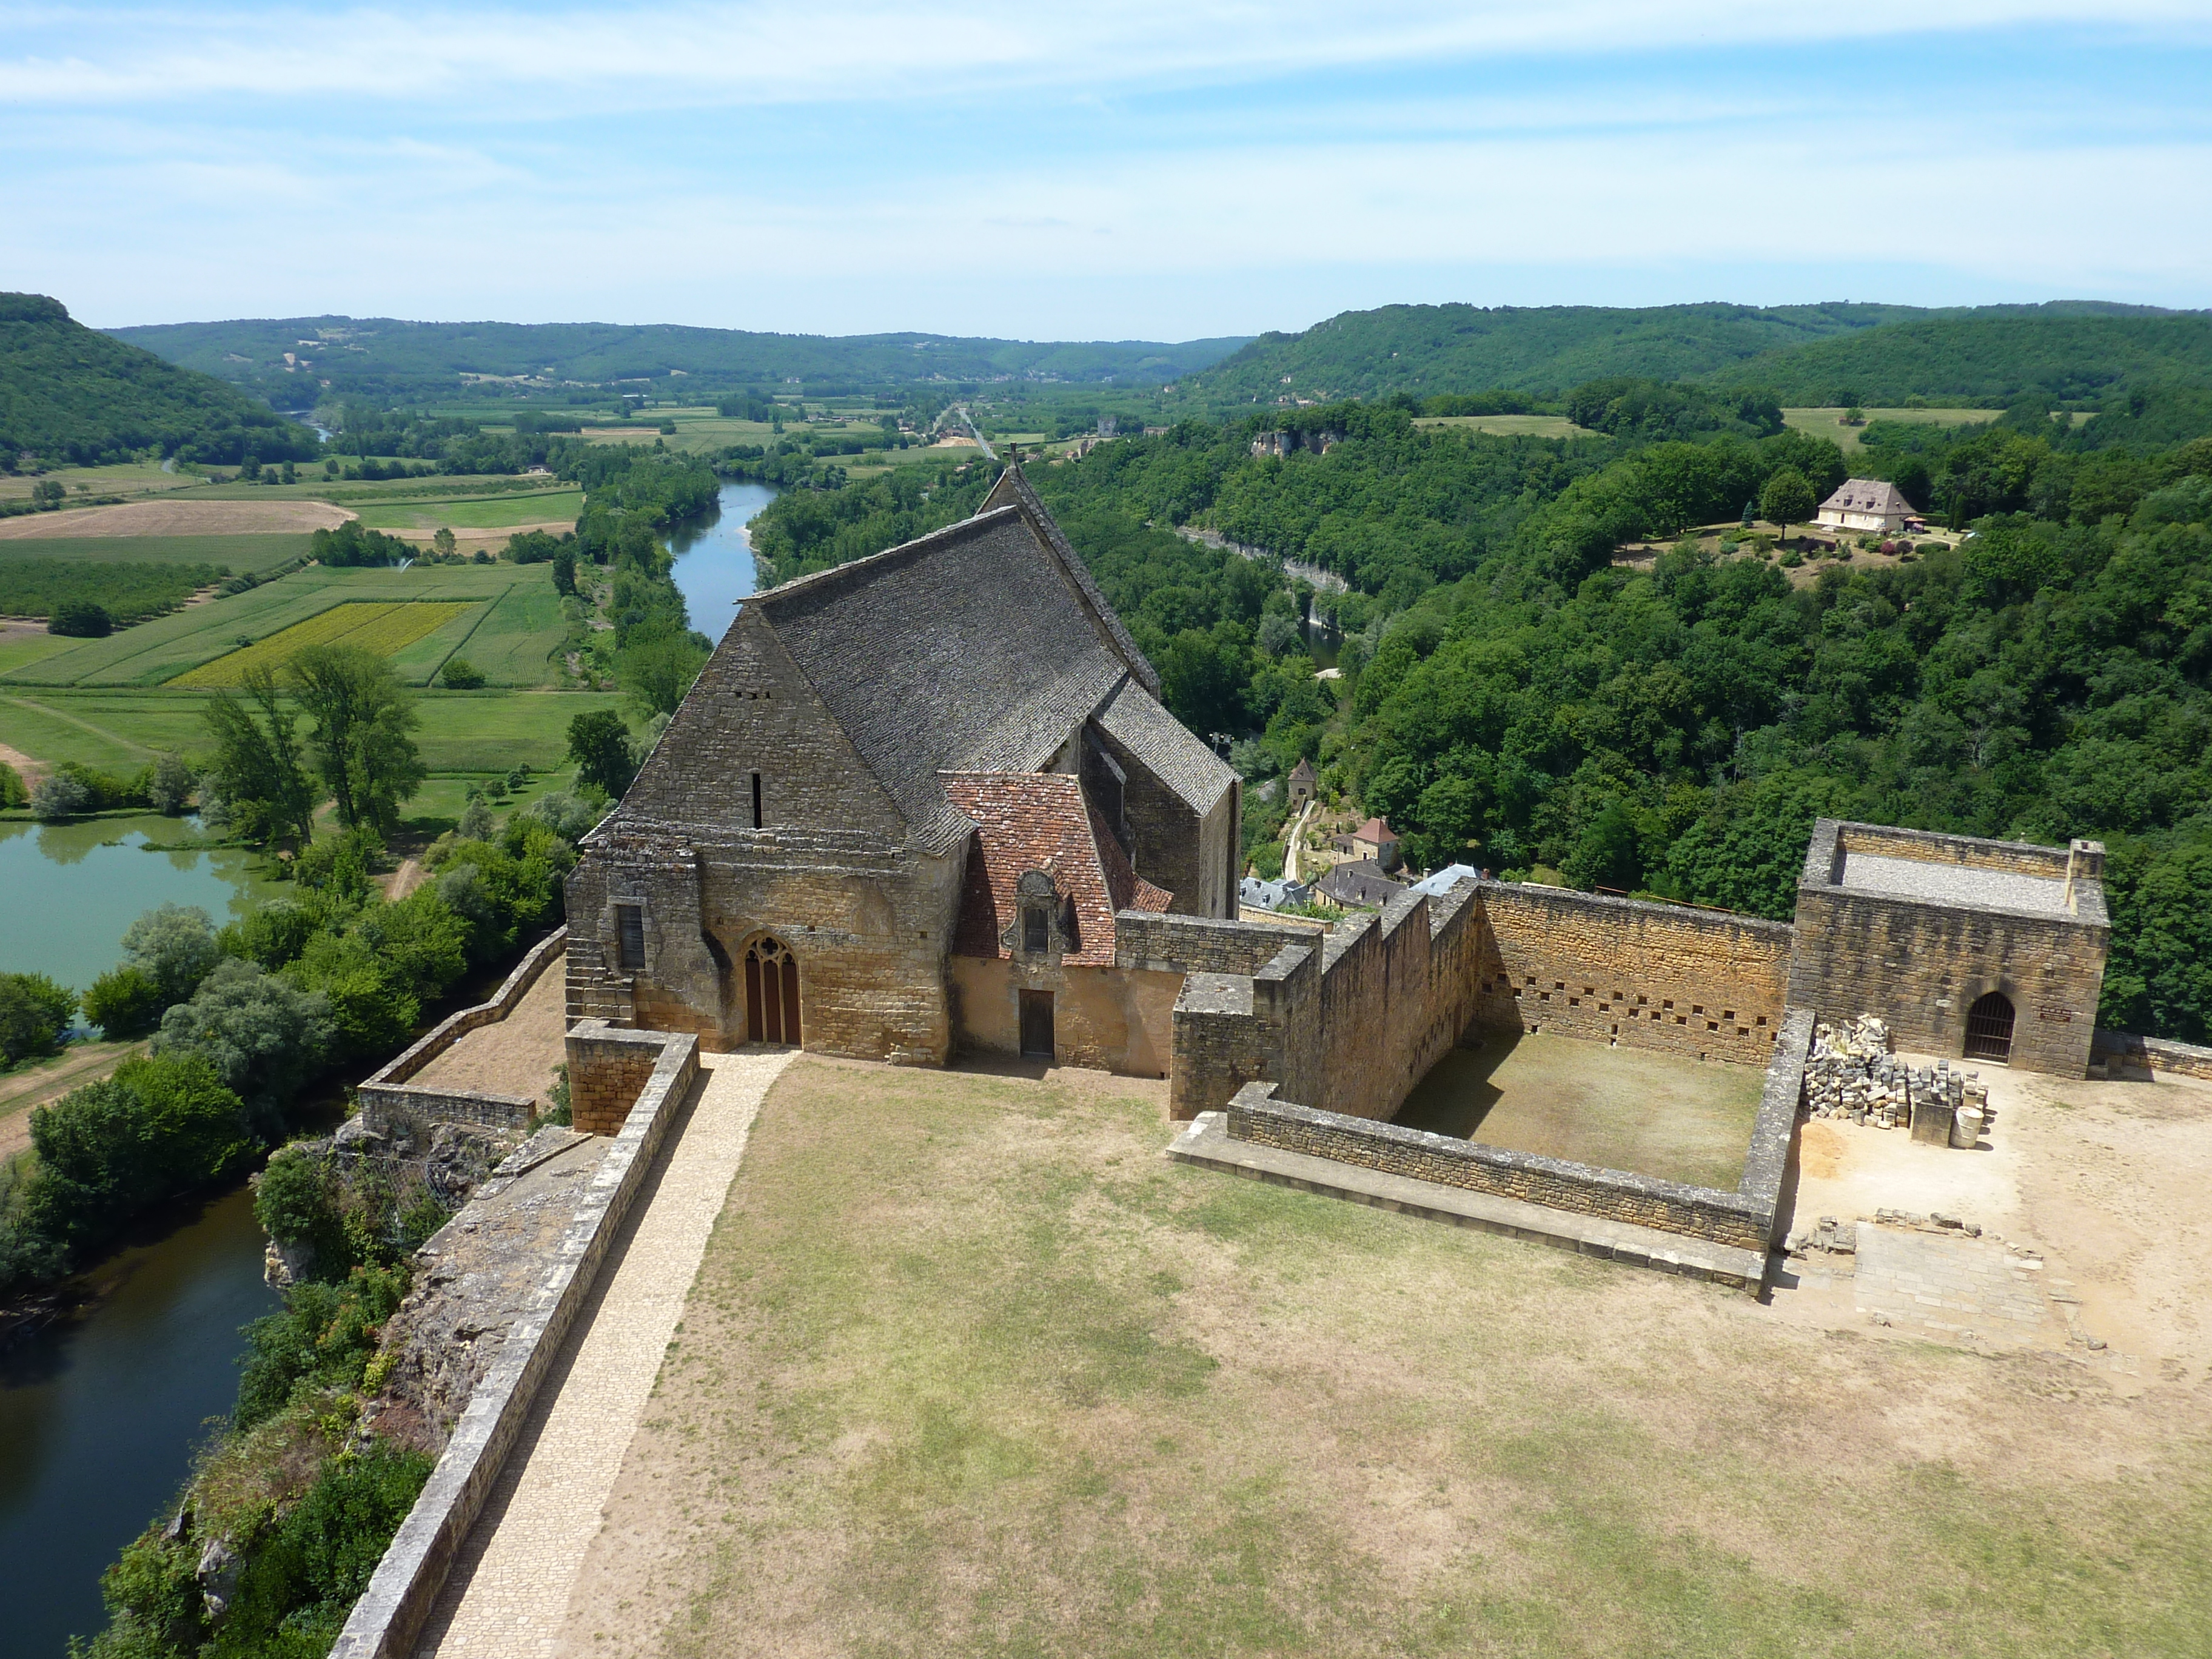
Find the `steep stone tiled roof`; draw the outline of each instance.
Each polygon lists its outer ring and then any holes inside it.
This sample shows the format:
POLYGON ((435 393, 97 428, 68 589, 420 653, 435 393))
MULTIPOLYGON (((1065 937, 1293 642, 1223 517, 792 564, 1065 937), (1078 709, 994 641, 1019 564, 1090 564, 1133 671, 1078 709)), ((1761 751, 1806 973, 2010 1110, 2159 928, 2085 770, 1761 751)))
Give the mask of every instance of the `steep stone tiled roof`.
POLYGON ((1032 770, 1045 764, 1130 672, 1018 507, 996 507, 898 548, 769 590, 748 601, 769 624, 869 768, 897 802, 917 844, 950 852, 967 833, 967 824, 945 801, 937 775, 943 770, 1032 770))
POLYGON ((1134 875, 1105 823, 1090 806, 1075 777, 1054 773, 946 772, 939 777, 945 796, 976 829, 969 859, 955 949, 961 954, 994 957, 1008 956, 1000 937, 1015 919, 1016 882, 1028 870, 1050 872, 1060 896, 1073 902, 1080 950, 1061 959, 1077 965, 1111 965, 1115 959, 1114 915, 1124 908, 1164 913, 1173 896, 1134 875))
POLYGON ((1819 511, 1873 513, 1887 514, 1910 514, 1914 510, 1893 483, 1885 481, 1853 478, 1848 480, 1821 504, 1819 511))
POLYGON ((1097 715, 1098 724, 1200 816, 1211 811, 1236 777, 1235 772, 1162 707, 1155 698, 1133 680, 1121 686, 1097 715))
POLYGON ((1360 905, 1383 905, 1405 890, 1404 885, 1389 878, 1374 860, 1363 860, 1338 866, 1329 870, 1316 885, 1321 894, 1340 903, 1360 905))
POLYGON ((983 506, 984 513, 1008 504, 1018 507, 1037 535, 1053 552, 1085 604, 1109 636, 1115 649, 1139 683, 1155 697, 1162 689, 1158 675, 1105 599, 1086 568, 1016 464, 1005 469, 983 506))

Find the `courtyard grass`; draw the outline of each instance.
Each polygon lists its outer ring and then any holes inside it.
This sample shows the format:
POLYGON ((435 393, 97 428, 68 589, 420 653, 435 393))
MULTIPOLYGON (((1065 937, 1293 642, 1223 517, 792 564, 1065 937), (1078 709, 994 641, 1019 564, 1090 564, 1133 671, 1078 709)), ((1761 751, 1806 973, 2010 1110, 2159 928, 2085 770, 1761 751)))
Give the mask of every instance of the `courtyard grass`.
POLYGON ((1540 1033, 1490 1034, 1478 1048, 1454 1048, 1422 1079, 1394 1119, 1400 1125, 1528 1152, 1733 1192, 1739 1181, 1765 1078, 1759 1068, 1540 1033))
POLYGON ((2201 1652, 2212 1595, 2212 1405, 2177 1391, 2154 1411, 2116 1400, 2054 1355, 2000 1359, 1787 1325, 1739 1295, 1165 1162, 1158 1086, 1060 1073, 1043 1081, 799 1060, 768 1096, 569 1610, 563 1650, 620 1656, 1683 1655, 2060 1656, 2201 1652))

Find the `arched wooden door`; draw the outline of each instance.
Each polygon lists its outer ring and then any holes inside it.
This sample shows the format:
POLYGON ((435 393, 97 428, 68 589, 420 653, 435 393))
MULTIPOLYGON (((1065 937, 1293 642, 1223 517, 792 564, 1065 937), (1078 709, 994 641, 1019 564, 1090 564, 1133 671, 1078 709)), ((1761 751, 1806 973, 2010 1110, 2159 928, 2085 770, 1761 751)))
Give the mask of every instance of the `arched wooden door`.
POLYGON ((2015 1012, 2013 1004, 2002 993, 1992 991, 1978 999, 1968 1012, 1964 1056, 2000 1062, 2008 1061, 2013 1040, 2015 1012))
POLYGON ((763 937, 746 947, 744 968, 748 1040, 799 1047, 801 1042, 799 977, 795 960, 789 950, 775 938, 763 937))

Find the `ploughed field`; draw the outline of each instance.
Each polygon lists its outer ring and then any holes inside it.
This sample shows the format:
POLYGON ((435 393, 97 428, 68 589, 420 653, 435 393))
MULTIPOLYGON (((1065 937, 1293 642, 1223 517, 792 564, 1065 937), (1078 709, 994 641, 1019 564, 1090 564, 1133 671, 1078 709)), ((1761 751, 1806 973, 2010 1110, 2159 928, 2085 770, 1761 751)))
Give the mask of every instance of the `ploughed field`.
POLYGON ((1394 1120, 1398 1125, 1520 1151, 1732 1192, 1737 1187, 1765 1081, 1761 1069, 1539 1033, 1490 1035, 1480 1048, 1453 1049, 1418 1085, 1394 1120))
POLYGON ((1042 1080, 839 1064, 802 1057, 769 1091, 568 1611, 561 1650, 606 1655, 1816 1655, 2176 1653, 2197 1650, 2212 1587, 2212 1408, 2200 1389, 2126 1401, 2055 1354, 1984 1355, 1790 1323, 1741 1295, 1167 1162, 1160 1085, 1057 1071, 1042 1080))

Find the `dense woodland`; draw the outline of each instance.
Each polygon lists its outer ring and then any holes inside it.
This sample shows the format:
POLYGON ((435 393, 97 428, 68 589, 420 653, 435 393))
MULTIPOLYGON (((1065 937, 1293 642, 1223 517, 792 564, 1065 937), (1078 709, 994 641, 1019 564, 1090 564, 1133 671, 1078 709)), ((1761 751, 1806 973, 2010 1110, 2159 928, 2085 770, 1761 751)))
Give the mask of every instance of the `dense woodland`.
POLYGON ((34 456, 46 465, 88 465, 129 459, 148 452, 186 461, 234 465, 251 459, 266 464, 312 457, 319 448, 315 434, 277 415, 265 404, 215 379, 179 368, 163 359, 75 322, 58 301, 34 295, 0 294, 0 471, 14 471, 22 455, 34 456))
MULTIPOLYGON (((2194 404, 2180 394, 2075 428, 2021 410, 1984 426, 1873 428, 1851 470, 1903 478, 1908 495, 1978 527, 1962 548, 1877 569, 1840 563, 1795 588, 1778 560, 1680 548, 1638 569, 1613 562, 1620 542, 1735 519, 1785 468, 1824 494, 1846 474, 1835 445, 1795 431, 1756 437, 1765 408, 1737 410, 1681 439, 1675 418, 1615 420, 1626 436, 1553 441, 1420 428, 1404 403, 1339 404, 1119 441, 1030 475, 1163 676, 1168 703, 1194 731, 1236 734, 1237 765, 1257 784, 1311 757, 1327 787, 1392 818, 1425 866, 1453 861, 1787 917, 1811 819, 1825 813, 1996 837, 2101 835, 2110 844, 2115 943, 2105 1007, 2109 1024, 2192 1041, 2212 1038, 2212 931, 2200 899, 2212 874, 2212 437, 2160 442, 2194 404), (1345 577, 1350 592, 1316 593, 1278 566, 1187 540, 1171 526, 1201 526, 1345 577), (1255 458, 1252 435, 1285 425, 1337 439, 1326 452, 1255 458), (1335 645, 1345 678, 1317 682, 1313 651, 1335 645)), ((973 511, 989 482, 981 465, 931 482, 917 473, 780 497, 754 534, 778 580, 875 551, 973 511)), ((1714 410, 1698 393, 1594 388, 1585 410, 1714 410)), ((1263 866, 1277 813, 1257 791, 1247 840, 1263 866)))

